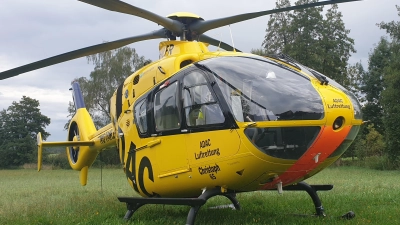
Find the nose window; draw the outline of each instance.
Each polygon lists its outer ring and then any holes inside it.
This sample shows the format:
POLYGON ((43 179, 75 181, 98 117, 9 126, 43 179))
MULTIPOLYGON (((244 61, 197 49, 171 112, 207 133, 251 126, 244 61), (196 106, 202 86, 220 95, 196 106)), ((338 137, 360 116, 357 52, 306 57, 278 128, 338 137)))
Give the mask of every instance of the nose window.
POLYGON ((220 57, 207 60, 201 62, 213 71, 214 76, 217 83, 236 120, 241 122, 250 121, 273 121, 278 120, 282 121, 293 120, 319 120, 323 118, 324 114, 324 109, 320 95, 318 93, 312 85, 309 79, 300 74, 296 71, 275 62, 263 61, 259 59, 242 57, 220 57))
POLYGON ((276 128, 246 128, 245 133, 249 139, 259 150, 268 155, 277 158, 295 160, 300 158, 308 149, 314 141, 320 131, 320 127, 280 127, 276 128))

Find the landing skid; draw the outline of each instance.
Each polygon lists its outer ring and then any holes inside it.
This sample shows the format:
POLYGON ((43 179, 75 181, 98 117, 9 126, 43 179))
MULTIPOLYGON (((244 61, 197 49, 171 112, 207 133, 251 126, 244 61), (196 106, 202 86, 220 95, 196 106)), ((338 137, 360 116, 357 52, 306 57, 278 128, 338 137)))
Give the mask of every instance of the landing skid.
POLYGON ((236 198, 236 194, 232 192, 227 192, 222 189, 217 187, 217 188, 206 190, 197 198, 152 198, 130 197, 118 197, 120 202, 125 202, 127 206, 127 211, 124 217, 125 221, 126 220, 130 219, 133 215, 134 212, 142 206, 146 204, 152 204, 175 205, 185 205, 192 206, 188 214, 186 224, 189 225, 193 225, 197 214, 201 206, 205 204, 207 200, 217 195, 224 196, 230 200, 234 206, 236 210, 240 210, 240 205, 236 198))
POLYGON ((294 185, 290 185, 282 188, 283 190, 292 191, 306 191, 312 199, 313 202, 316 210, 316 216, 320 216, 325 217, 326 215, 320 199, 317 193, 317 191, 328 191, 333 189, 333 185, 310 185, 303 181, 294 185))
MULTIPOLYGON (((148 204, 176 205, 184 205, 191 206, 190 210, 187 217, 186 225, 193 225, 197 214, 199 210, 207 201, 209 199, 215 196, 224 196, 230 200, 236 210, 240 210, 240 204, 236 198, 236 194, 235 192, 218 187, 212 189, 206 190, 197 198, 153 198, 131 197, 118 197, 120 202, 125 202, 127 206, 127 211, 124 217, 125 220, 129 220, 133 216, 134 212, 138 210, 142 206, 148 204)), ((334 185, 310 185, 305 182, 300 182, 296 184, 288 186, 282 188, 282 190, 293 191, 305 191, 309 194, 313 201, 316 211, 316 216, 320 216, 324 217, 327 215, 325 213, 319 197, 317 194, 317 191, 328 191, 332 189, 334 185)))

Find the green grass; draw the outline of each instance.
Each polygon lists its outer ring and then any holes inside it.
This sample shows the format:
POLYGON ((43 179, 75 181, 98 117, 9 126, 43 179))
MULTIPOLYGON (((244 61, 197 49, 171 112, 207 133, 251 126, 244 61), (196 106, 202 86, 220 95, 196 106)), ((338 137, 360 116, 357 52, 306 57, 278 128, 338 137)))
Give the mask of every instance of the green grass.
MULTIPOLYGON (((164 224, 184 224, 190 207, 183 206, 173 206, 151 205, 144 206, 135 213, 131 220, 127 222, 122 219, 126 211, 125 205, 117 200, 117 196, 137 196, 127 183, 122 169, 109 169, 103 170, 103 187, 101 191, 100 182, 100 169, 90 169, 88 185, 82 188, 79 183, 79 173, 71 170, 44 170, 39 173, 34 170, 24 170, 0 170, 0 224, 164 224)), ((315 211, 311 199, 305 192, 285 192, 280 196, 276 191, 245 193, 237 195, 243 210, 237 211, 229 209, 209 209, 208 207, 224 204, 230 204, 228 200, 222 197, 215 197, 208 201, 206 205, 201 208, 196 219, 196 224, 400 224, 400 171, 378 171, 353 167, 338 167, 327 169, 307 181, 311 184, 334 184, 334 190, 326 192, 319 192, 323 205, 328 216, 324 218, 304 217, 295 214, 305 214, 312 215, 315 211), (353 220, 345 220, 338 217, 351 210, 357 214, 353 220)))

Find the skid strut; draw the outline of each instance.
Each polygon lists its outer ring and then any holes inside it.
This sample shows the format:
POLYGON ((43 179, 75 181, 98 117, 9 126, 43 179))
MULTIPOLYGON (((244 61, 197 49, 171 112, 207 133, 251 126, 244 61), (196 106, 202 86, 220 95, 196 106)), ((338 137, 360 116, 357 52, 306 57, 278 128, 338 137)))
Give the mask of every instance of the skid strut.
MULTIPOLYGON (((203 199, 204 201, 205 202, 212 197, 219 195, 225 196, 226 197, 231 201, 234 206, 236 210, 240 210, 240 205, 236 198, 236 194, 234 193, 222 193, 220 188, 216 188, 214 189, 206 190, 203 194, 199 196, 199 199, 203 199)), ((195 205, 197 206, 192 206, 188 214, 186 225, 190 225, 194 224, 194 221, 199 210, 202 205, 195 205)))
POLYGON ((282 188, 283 190, 294 191, 305 191, 308 193, 312 200, 314 204, 316 211, 316 215, 325 217, 326 215, 320 199, 317 193, 317 191, 328 191, 333 189, 333 185, 310 185, 303 181, 296 184, 287 186, 282 188))
POLYGON ((202 205, 204 205, 207 201, 209 199, 217 195, 224 196, 230 200, 234 206, 236 210, 240 210, 240 205, 236 198, 236 194, 227 190, 223 191, 220 187, 217 187, 212 189, 206 190, 197 198, 153 198, 131 197, 118 197, 120 202, 125 202, 127 206, 127 211, 124 217, 125 220, 129 220, 138 209, 142 206, 148 204, 176 205, 185 205, 192 206, 188 214, 186 224, 189 225, 193 225, 197 214, 202 205))

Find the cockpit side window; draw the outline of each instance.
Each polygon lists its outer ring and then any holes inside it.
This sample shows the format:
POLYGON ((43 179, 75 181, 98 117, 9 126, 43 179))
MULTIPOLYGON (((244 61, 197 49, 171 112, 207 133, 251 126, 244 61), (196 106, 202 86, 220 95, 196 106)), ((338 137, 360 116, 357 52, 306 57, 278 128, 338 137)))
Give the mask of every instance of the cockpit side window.
POLYGON ((135 123, 136 123, 140 133, 144 135, 147 131, 147 124, 146 105, 146 99, 143 99, 143 100, 136 104, 135 107, 135 123))
POLYGON ((204 76, 201 72, 197 71, 192 71, 184 77, 183 82, 183 88, 182 92, 183 98, 183 106, 186 118, 186 122, 188 126, 198 126, 224 123, 225 119, 220 107, 214 97, 207 84, 207 82, 204 76))
POLYGON ((175 83, 170 84, 166 87, 161 89, 160 91, 155 94, 154 103, 155 128, 157 132, 176 129, 180 128, 180 120, 178 107, 177 100, 177 92, 178 82, 173 82, 175 83))

